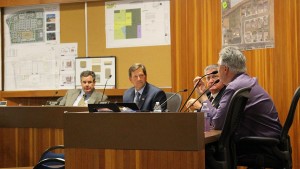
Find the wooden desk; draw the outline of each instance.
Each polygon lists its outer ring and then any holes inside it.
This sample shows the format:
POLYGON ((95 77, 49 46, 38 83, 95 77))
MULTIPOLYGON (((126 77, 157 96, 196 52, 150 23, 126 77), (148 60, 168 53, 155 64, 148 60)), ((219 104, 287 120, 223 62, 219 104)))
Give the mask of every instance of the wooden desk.
MULTIPOLYGON (((64 130, 66 169, 132 169, 174 169, 178 168, 193 169, 198 169, 205 168, 204 137, 203 113, 99 113, 95 114, 91 113, 68 113, 64 114, 65 124, 64 130)), ((212 134, 206 134, 211 140, 218 138, 212 135, 217 133, 212 130, 212 134)))
MULTIPOLYGON (((115 167, 128 168, 128 166, 144 165, 146 163, 149 168, 160 168, 155 165, 175 167, 179 165, 186 165, 193 164, 197 166, 200 165, 190 160, 195 158, 203 159, 204 155, 203 144, 197 144, 199 139, 204 137, 203 132, 197 132, 203 130, 202 126, 195 126, 199 122, 203 120, 200 114, 193 116, 175 113, 170 113, 177 117, 168 118, 166 113, 145 113, 141 115, 134 114, 133 118, 123 119, 132 125, 131 127, 137 128, 139 132, 144 132, 146 127, 152 124, 156 124, 151 132, 153 136, 159 135, 158 130, 162 136, 166 130, 160 130, 163 123, 170 129, 174 128, 172 139, 163 144, 170 143, 170 146, 164 146, 165 150, 155 150, 155 147, 148 150, 131 150, 136 147, 128 147, 128 149, 115 149, 114 146, 123 146, 120 144, 111 145, 110 149, 92 148, 68 148, 66 153, 67 159, 77 154, 81 159, 83 155, 86 159, 94 159, 94 162, 86 165, 86 160, 78 161, 82 167, 86 169, 87 166, 94 165, 97 167, 105 169, 104 163, 108 169, 110 165, 112 169, 115 167), (140 121, 140 125, 145 128, 136 126, 135 119, 143 117, 148 117, 145 122, 140 121), (181 150, 173 150, 172 146, 177 146, 181 149, 186 149, 189 151, 181 150), (182 123, 187 123, 190 125, 176 125, 182 123), (155 119, 165 117, 161 121, 155 119), (190 138, 185 142, 183 138, 190 138), (184 134, 175 134, 178 132, 184 134)), ((45 107, 36 106, 32 107, 0 107, 0 167, 20 167, 31 166, 35 165, 43 151, 47 148, 54 145, 64 144, 64 132, 63 130, 64 124, 63 120, 64 116, 64 111, 74 112, 79 111, 86 111, 86 108, 76 107, 45 107)), ((110 127, 113 123, 107 119, 100 119, 97 114, 92 114, 91 119, 79 118, 74 119, 76 122, 74 129, 87 127, 90 134, 96 131, 88 126, 93 125, 97 127, 104 125, 110 127), (92 124, 83 123, 86 120, 92 124), (96 115, 98 118, 92 119, 96 115)), ((119 127, 124 128, 125 131, 133 131, 124 123, 120 122, 121 118, 114 120, 116 124, 120 124, 119 127)), ((99 142, 104 143, 101 135, 96 134, 89 137, 86 140, 99 138, 101 140, 94 143, 96 147, 99 142)), ((125 143, 126 138, 122 133, 112 132, 121 136, 120 142, 125 143)), ((142 144, 153 144, 153 138, 149 138, 150 141, 138 144, 140 146, 146 146, 142 144)), ((114 114, 106 115, 107 118, 114 118, 114 114)), ((155 143, 158 147, 163 141, 159 141, 155 143)), ((82 133, 78 132, 74 136, 78 137, 82 133)), ((111 133, 105 133, 110 137, 111 133)), ((218 138, 211 135, 211 138, 218 138)), ((87 168, 94 168, 92 166, 87 168)))
POLYGON ((212 130, 208 132, 205 132, 205 144, 211 143, 217 141, 219 138, 221 134, 221 130, 212 130))
POLYGON ((16 106, 18 107, 0 107, 0 167, 20 167, 31 166, 35 165, 43 151, 47 148, 51 146, 60 144, 64 144, 63 135, 63 117, 64 111, 87 111, 87 107, 55 107, 34 106, 22 107, 16 106))

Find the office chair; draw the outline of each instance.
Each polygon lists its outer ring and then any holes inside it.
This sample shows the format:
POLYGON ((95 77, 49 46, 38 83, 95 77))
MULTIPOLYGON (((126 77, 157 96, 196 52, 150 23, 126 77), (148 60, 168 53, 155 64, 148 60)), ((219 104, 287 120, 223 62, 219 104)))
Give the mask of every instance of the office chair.
POLYGON ((59 169, 64 169, 65 164, 64 155, 63 153, 56 153, 53 151, 60 149, 64 149, 64 145, 55 145, 45 150, 41 156, 39 161, 34 167, 34 169, 48 169, 52 168, 59 169))
POLYGON ((35 165, 33 169, 65 169, 65 160, 60 158, 47 158, 45 159, 44 159, 38 162, 39 163, 35 165), (49 165, 49 163, 52 163, 52 165, 49 165))
POLYGON ((221 134, 217 142, 210 144, 206 146, 206 161, 209 169, 213 168, 214 169, 232 169, 236 168, 235 149, 234 138, 236 129, 238 128, 240 121, 243 115, 244 110, 249 97, 249 95, 251 88, 241 88, 234 93, 229 103, 229 106, 227 112, 226 118, 224 124, 221 134), (208 159, 207 157, 212 157, 208 159))
POLYGON ((180 94, 178 93, 175 95, 174 94, 176 93, 170 92, 166 92, 166 96, 168 101, 167 102, 167 110, 170 112, 178 112, 180 108, 182 102, 182 98, 180 94), (170 99, 169 99, 171 96, 172 98, 170 99), (173 98, 172 96, 173 95, 174 95, 173 98))
POLYGON ((300 94, 300 85, 296 90, 293 97, 287 117, 281 132, 280 138, 279 139, 264 137, 244 137, 240 139, 238 143, 245 145, 258 145, 272 150, 272 154, 259 152, 251 154, 242 154, 237 157, 237 166, 244 166, 256 168, 281 168, 292 169, 292 150, 290 142, 290 138, 288 132, 293 122, 295 111, 299 100, 300 94))

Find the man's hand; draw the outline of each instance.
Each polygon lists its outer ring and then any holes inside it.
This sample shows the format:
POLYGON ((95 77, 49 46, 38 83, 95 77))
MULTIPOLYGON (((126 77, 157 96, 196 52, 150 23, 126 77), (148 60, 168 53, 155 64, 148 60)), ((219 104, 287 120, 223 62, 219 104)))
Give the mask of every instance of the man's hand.
POLYGON ((198 101, 195 102, 196 99, 191 98, 187 103, 186 105, 187 109, 189 106, 189 112, 194 112, 194 110, 199 110, 202 106, 202 104, 198 101), (191 105, 192 104, 194 105, 191 105))
POLYGON ((201 77, 197 76, 198 77, 195 77, 193 81, 194 85, 194 86, 198 86, 196 88, 196 90, 198 94, 202 94, 205 90, 205 83, 201 80, 203 79, 200 80, 201 77))

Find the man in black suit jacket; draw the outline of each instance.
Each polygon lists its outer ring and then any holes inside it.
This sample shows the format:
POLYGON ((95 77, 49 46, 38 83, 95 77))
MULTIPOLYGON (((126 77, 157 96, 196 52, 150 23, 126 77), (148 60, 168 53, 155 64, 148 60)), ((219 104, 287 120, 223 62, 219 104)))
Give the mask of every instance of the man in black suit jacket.
MULTIPOLYGON (((219 82, 210 88, 208 93, 207 94, 208 97, 214 107, 218 108, 220 100, 226 87, 223 83, 219 82)), ((212 85, 218 78, 219 80, 219 75, 217 74, 214 74, 206 76, 206 86, 208 87, 212 85)), ((208 74, 214 71, 217 71, 218 69, 218 65, 216 64, 215 64, 207 66, 204 70, 205 74, 208 74)), ((195 110, 200 111, 202 104, 198 101, 197 101, 190 107, 190 111, 194 111, 195 110)), ((196 100, 192 98, 187 102, 186 107, 188 107, 196 100)), ((200 92, 199 94, 201 94, 200 92)))
MULTIPOLYGON (((129 79, 132 84, 133 84, 133 87, 125 91, 125 92, 123 96, 123 102, 126 103, 130 103, 135 102, 142 111, 153 111, 156 102, 160 102, 160 104, 161 104, 166 101, 166 95, 164 91, 147 82, 147 74, 145 66, 139 63, 136 63, 129 68, 129 79)), ((167 104, 163 104, 165 105, 162 105, 162 111, 165 111, 167 107, 167 104)))

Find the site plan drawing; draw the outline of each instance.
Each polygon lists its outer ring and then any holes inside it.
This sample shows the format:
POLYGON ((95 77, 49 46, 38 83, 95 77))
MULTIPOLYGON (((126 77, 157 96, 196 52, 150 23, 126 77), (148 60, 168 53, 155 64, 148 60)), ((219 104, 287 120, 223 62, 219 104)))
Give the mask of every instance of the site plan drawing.
POLYGON ((40 5, 21 7, 9 7, 4 9, 4 33, 5 39, 4 68, 5 72, 4 87, 4 91, 25 90, 46 90, 75 88, 75 57, 77 57, 77 44, 60 44, 60 19, 59 4, 52 4, 50 5, 40 5))
POLYGON ((105 10, 106 38, 106 47, 111 48, 130 47, 145 46, 170 45, 170 4, 169 0, 143 0, 139 1, 129 0, 125 0, 123 1, 110 1, 105 3, 105 10))
POLYGON ((274 26, 274 0, 222 0, 221 6, 222 8, 222 41, 223 47, 232 45, 237 46, 242 50, 249 50, 263 48, 271 48, 275 47, 274 26))

